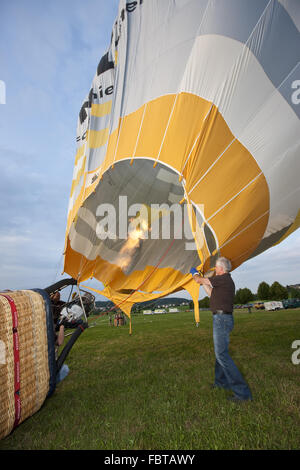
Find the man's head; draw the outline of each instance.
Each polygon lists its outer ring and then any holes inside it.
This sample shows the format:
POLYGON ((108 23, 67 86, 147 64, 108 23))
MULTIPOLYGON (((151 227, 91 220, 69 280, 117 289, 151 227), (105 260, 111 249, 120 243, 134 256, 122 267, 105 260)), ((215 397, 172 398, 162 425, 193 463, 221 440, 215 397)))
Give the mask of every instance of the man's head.
POLYGON ((219 257, 216 262, 215 271, 216 275, 221 275, 230 272, 231 268, 231 263, 228 259, 224 257, 219 257))

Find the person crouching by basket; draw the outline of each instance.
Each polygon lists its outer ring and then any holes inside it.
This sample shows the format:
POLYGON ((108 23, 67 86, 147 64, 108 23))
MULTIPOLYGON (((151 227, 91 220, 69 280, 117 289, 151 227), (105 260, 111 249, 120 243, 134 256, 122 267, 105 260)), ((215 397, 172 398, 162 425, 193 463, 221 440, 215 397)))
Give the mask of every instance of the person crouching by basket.
MULTIPOLYGON (((50 295, 51 303, 52 307, 54 328, 55 336, 55 356, 57 361, 58 351, 59 347, 63 344, 64 341, 65 327, 63 323, 61 323, 61 312, 65 304, 66 303, 60 300, 60 294, 58 291, 50 295)), ((69 367, 64 363, 60 370, 56 376, 56 385, 60 382, 68 375, 69 371, 69 367)))
MULTIPOLYGON (((56 359, 57 361, 58 351, 59 347, 63 344, 64 340, 65 328, 64 324, 58 322, 54 325, 55 327, 55 353, 56 359)), ((57 384, 63 380, 69 373, 69 368, 67 364, 63 364, 63 365, 58 373, 57 372, 56 379, 56 384, 57 384)))
POLYGON ((65 304, 66 303, 62 301, 60 297, 60 292, 58 291, 50 295, 51 305, 52 307, 53 319, 54 322, 56 325, 59 319, 60 315, 62 309, 65 304))

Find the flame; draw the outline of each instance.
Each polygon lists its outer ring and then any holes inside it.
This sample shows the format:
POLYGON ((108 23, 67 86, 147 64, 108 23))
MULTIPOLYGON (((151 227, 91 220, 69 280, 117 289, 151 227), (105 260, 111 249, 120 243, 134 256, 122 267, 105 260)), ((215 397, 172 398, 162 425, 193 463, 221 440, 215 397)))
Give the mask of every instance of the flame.
MULTIPOLYGON (((128 238, 126 242, 120 251, 119 256, 116 263, 121 269, 127 269, 131 262, 134 253, 139 246, 142 239, 145 239, 145 236, 148 230, 148 223, 144 220, 142 220, 137 228, 131 230, 128 234, 128 238)), ((131 218, 131 223, 133 220, 131 218)))

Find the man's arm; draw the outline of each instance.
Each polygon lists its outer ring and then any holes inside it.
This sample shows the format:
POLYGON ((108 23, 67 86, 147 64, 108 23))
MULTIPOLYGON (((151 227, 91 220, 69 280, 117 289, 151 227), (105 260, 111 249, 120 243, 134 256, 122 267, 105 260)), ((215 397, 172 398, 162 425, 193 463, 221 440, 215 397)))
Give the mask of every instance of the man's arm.
POLYGON ((212 289, 212 288, 211 286, 204 284, 203 283, 203 287, 206 292, 210 298, 211 295, 212 289))
POLYGON ((212 288, 213 288, 209 279, 207 278, 202 277, 198 274, 194 274, 193 277, 193 278, 198 284, 202 285, 209 297, 211 296, 212 288))

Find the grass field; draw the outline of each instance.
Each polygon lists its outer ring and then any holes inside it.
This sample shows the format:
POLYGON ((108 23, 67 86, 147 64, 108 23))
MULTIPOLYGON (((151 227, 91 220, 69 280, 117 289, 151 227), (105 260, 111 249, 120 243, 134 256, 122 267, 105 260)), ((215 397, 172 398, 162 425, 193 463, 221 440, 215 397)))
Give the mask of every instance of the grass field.
POLYGON ((138 315, 133 317, 133 335, 129 336, 128 325, 121 327, 110 327, 107 318, 100 318, 96 326, 83 333, 75 345, 66 361, 70 368, 70 373, 64 381, 59 384, 53 396, 46 401, 40 411, 20 425, 15 432, 0 442, 0 449, 127 449, 159 450, 234 449, 300 449, 300 365, 293 365, 291 358, 293 341, 300 338, 300 309, 274 312, 235 313, 235 327, 231 335, 231 354, 250 386, 253 394, 254 401, 237 405, 227 401, 228 391, 210 389, 209 385, 213 382, 214 358, 212 339, 212 320, 210 312, 201 312, 201 323, 196 329, 192 312, 148 316, 138 315))

